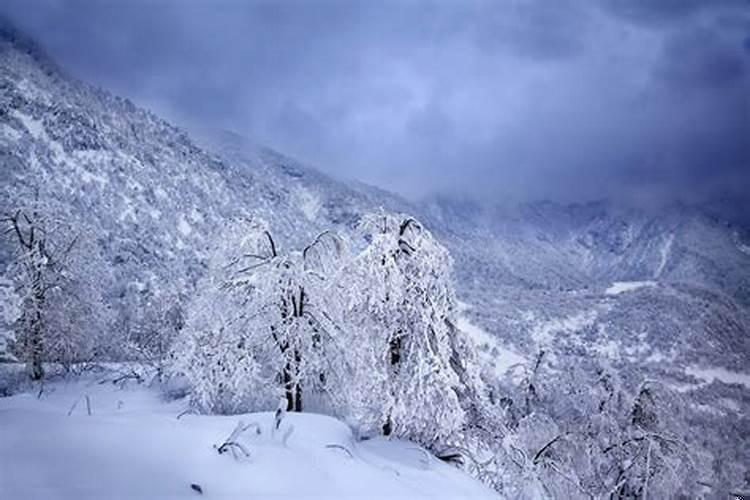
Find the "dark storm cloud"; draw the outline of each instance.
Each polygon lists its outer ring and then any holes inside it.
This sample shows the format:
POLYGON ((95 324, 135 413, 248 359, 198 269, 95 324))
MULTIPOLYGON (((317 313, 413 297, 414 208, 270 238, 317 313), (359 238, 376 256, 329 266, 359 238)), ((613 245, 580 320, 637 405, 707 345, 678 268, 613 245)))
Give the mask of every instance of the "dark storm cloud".
POLYGON ((747 54, 743 53, 739 44, 732 40, 722 40, 718 34, 704 27, 698 27, 679 31, 667 39, 663 51, 663 57, 660 65, 657 69, 658 75, 677 85, 689 88, 694 86, 720 89, 742 81, 745 76, 747 54))
POLYGON ((488 8, 486 4, 475 11, 476 27, 475 37, 480 47, 491 52, 501 48, 526 57, 547 60, 570 57, 584 50, 584 37, 589 14, 576 3, 569 0, 561 0, 553 2, 530 1, 524 2, 509 2, 505 5, 497 4, 488 8))
POLYGON ((653 25, 659 27, 669 23, 681 22, 695 16, 707 13, 714 14, 725 12, 734 13, 748 6, 747 0, 604 0, 603 5, 606 9, 615 14, 635 22, 653 25))
POLYGON ((145 0, 118 1, 6 0, 0 10, 39 40, 72 74, 94 81, 187 125, 229 128, 315 164, 332 173, 361 179, 411 195, 450 192, 483 199, 512 200, 547 197, 574 200, 612 196, 643 202, 681 197, 691 199, 750 191, 750 44, 750 5, 747 0, 555 0, 510 0, 498 2, 395 2, 293 1, 273 2, 145 0))

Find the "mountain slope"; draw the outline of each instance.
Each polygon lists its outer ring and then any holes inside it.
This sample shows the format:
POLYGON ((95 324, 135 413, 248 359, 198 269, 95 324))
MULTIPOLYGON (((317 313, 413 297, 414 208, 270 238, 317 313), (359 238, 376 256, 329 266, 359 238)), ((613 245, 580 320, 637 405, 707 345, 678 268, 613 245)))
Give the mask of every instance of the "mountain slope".
MULTIPOLYGON (((268 150, 242 161, 227 161, 198 147, 185 132, 128 102, 68 77, 50 63, 32 43, 7 28, 0 32, 0 153, 3 165, 4 209, 11 211, 34 196, 50 202, 92 229, 116 273, 119 289, 109 294, 127 301, 129 295, 143 296, 170 289, 190 290, 205 267, 206 250, 227 218, 251 213, 271 221, 276 238, 283 247, 301 244, 325 228, 351 225, 361 212, 358 203, 370 208, 380 204, 364 191, 345 187, 268 150)), ((0 269, 7 256, 7 250, 0 253, 0 269)))
POLYGON ((746 228, 730 226, 694 206, 674 205, 655 211, 622 208, 605 202, 564 205, 546 202, 504 207, 437 198, 424 203, 411 203, 389 193, 354 182, 334 180, 294 160, 231 133, 203 130, 191 135, 126 101, 66 76, 29 41, 5 27, 0 32, 0 149, 3 166, 3 183, 10 208, 36 190, 65 207, 71 215, 92 227, 116 275, 116 288, 108 294, 121 304, 145 302, 165 291, 187 295, 205 268, 208 248, 228 217, 251 213, 269 220, 282 247, 301 245, 323 229, 336 228, 344 232, 365 212, 381 207, 420 217, 454 255, 457 286, 462 300, 474 306, 467 311, 491 333, 529 354, 548 343, 563 352, 570 347, 562 331, 570 331, 585 340, 591 331, 599 332, 600 339, 582 341, 583 347, 603 357, 602 345, 616 345, 614 358, 623 363, 641 363, 641 358, 623 355, 635 330, 673 344, 678 365, 705 359, 734 368, 748 361, 748 308, 750 301, 750 240, 746 228), (610 298, 604 292, 613 282, 654 281, 658 286, 640 289, 610 298))

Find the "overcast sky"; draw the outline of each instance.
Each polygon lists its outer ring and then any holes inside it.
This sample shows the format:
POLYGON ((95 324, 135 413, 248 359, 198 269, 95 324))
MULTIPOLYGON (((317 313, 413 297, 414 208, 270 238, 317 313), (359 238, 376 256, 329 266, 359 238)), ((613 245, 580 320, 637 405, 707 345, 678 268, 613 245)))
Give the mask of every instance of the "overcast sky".
POLYGON ((750 190, 750 0, 528 0, 400 2, 131 0, 3 0, 0 11, 35 38, 69 73, 126 96, 183 125, 229 129, 294 156, 334 175, 359 179, 414 197, 440 193, 495 200, 623 198, 647 203, 656 199, 695 199, 727 193, 746 198, 750 190))

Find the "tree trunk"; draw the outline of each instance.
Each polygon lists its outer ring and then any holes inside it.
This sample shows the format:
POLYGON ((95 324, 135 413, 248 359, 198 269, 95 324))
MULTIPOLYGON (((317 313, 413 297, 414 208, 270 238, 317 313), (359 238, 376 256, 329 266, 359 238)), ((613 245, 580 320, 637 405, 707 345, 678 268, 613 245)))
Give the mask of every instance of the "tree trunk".
POLYGON ((294 389, 292 381, 291 372, 291 365, 288 361, 284 367, 282 374, 282 380, 285 390, 285 395, 287 402, 287 406, 286 411, 294 411, 295 403, 295 396, 294 389))
POLYGON ((389 342, 389 346, 390 362, 391 366, 395 367, 400 363, 401 357, 402 338, 398 335, 392 338, 389 342))
POLYGON ((29 342, 29 358, 26 362, 30 364, 30 376, 32 380, 40 380, 44 377, 43 358, 44 345, 43 344, 43 317, 42 313, 44 305, 44 296, 42 292, 43 288, 41 284, 37 284, 34 296, 34 302, 35 308, 29 334, 30 335, 29 342))
POLYGON ((390 436, 392 432, 392 424, 391 420, 390 415, 386 418, 386 420, 382 427, 382 431, 384 436, 390 436))
POLYGON ((287 411, 302 412, 302 397, 301 388, 300 384, 289 381, 285 385, 285 395, 287 402, 287 411))
POLYGON ((296 395, 295 402, 295 406, 294 411, 299 412, 303 411, 302 410, 302 397, 301 388, 300 384, 295 384, 295 391, 296 395))
MULTIPOLYGON (((400 333, 392 337, 389 342, 389 360, 391 367, 392 375, 398 373, 401 360, 402 340, 400 333)), ((382 427, 383 436, 391 436, 393 429, 393 425, 390 412, 389 412, 382 427)))
POLYGON ((285 390, 285 395, 287 402, 287 411, 302 412, 302 390, 299 382, 294 382, 293 379, 292 374, 298 375, 299 366, 301 361, 301 355, 296 349, 294 352, 294 362, 287 361, 282 372, 282 380, 285 390))
MULTIPOLYGON (((294 385, 295 400, 294 401, 294 411, 298 412, 302 412, 302 392, 300 383, 297 381, 294 385)), ((294 366, 295 372, 299 375, 299 371, 301 362, 301 355, 299 351, 295 349, 294 354, 294 366)), ((300 380, 298 375, 296 380, 300 380)))

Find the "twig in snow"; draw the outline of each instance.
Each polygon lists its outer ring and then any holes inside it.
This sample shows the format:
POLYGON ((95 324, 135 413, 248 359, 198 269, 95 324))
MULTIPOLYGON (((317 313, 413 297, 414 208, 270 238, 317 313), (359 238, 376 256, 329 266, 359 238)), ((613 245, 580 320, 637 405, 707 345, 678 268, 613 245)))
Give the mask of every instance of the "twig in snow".
POLYGON ((287 402, 286 398, 281 398, 278 406, 274 416, 274 430, 278 430, 282 422, 286 412, 286 408, 287 402))
POLYGON ((439 459, 444 462, 451 464, 459 465, 459 466, 464 464, 464 457, 460 452, 456 451, 447 451, 435 456, 439 459))
POLYGON ((81 399, 85 398, 86 402, 87 409, 87 413, 90 417, 92 415, 91 404, 89 396, 86 394, 87 395, 82 395, 78 398, 76 399, 67 413, 67 416, 71 416, 81 399))
POLYGON ((558 435, 542 447, 537 452, 533 458, 532 463, 536 464, 543 458, 546 451, 550 449, 552 445, 565 437, 562 435, 558 435))
POLYGON ((246 459, 250 457, 250 452, 241 444, 237 442, 233 441, 227 441, 217 448, 217 452, 220 454, 224 454, 228 451, 231 452, 234 459, 238 459, 238 451, 242 453, 246 459))
POLYGON ((144 379, 143 376, 138 373, 133 369, 131 369, 127 372, 117 371, 116 373, 118 376, 113 379, 105 378, 99 381, 100 385, 110 382, 114 385, 124 386, 125 382, 128 380, 135 380, 137 384, 143 383, 144 379))
POLYGON ((256 430, 256 434, 260 434, 260 427, 257 423, 253 422, 245 425, 241 420, 226 440, 219 446, 214 446, 219 454, 223 454, 227 452, 231 453, 234 459, 238 459, 240 453, 246 458, 250 458, 250 453, 245 446, 238 442, 237 440, 240 435, 253 426, 256 430))
POLYGON ((71 416, 81 398, 80 397, 76 399, 67 413, 67 416, 71 416))
POLYGON ((327 443, 326 448, 331 449, 338 449, 342 450, 348 454, 349 458, 353 459, 354 457, 351 451, 346 447, 342 445, 336 444, 328 444, 327 443))
POLYGON ((193 410, 189 408, 188 408, 177 415, 176 419, 180 420, 179 419, 183 416, 187 414, 192 414, 193 412, 193 410))

